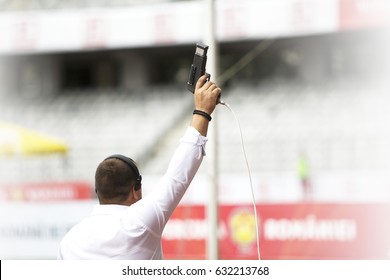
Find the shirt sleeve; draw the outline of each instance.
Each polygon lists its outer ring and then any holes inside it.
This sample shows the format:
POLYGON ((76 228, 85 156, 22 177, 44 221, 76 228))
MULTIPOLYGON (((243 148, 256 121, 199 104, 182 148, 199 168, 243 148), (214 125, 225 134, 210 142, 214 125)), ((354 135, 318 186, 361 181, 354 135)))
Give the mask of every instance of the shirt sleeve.
POLYGON ((180 141, 180 145, 176 150, 169 164, 166 172, 160 180, 158 185, 151 191, 151 193, 130 207, 129 210, 137 212, 135 214, 146 227, 156 235, 161 235, 165 225, 182 198, 199 168, 205 153, 205 145, 208 139, 203 136, 194 128, 190 126, 180 141))

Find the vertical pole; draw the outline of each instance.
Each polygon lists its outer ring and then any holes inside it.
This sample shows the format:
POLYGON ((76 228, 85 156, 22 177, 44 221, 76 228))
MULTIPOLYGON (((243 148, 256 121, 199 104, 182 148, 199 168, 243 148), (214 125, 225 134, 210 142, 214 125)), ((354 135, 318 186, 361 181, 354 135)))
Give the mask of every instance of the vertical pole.
MULTIPOLYGON (((209 139, 208 148, 208 161, 210 165, 208 169, 209 185, 208 189, 210 193, 208 202, 206 215, 208 223, 208 236, 206 244, 207 244, 207 258, 213 260, 217 260, 219 257, 218 242, 218 165, 218 154, 217 145, 218 141, 217 124, 217 110, 214 110, 213 119, 208 132, 209 139)), ((211 74, 211 79, 218 83, 215 79, 218 77, 217 56, 218 55, 217 44, 215 38, 215 0, 204 0, 204 11, 206 15, 204 39, 204 43, 209 46, 207 65, 206 71, 211 74)))

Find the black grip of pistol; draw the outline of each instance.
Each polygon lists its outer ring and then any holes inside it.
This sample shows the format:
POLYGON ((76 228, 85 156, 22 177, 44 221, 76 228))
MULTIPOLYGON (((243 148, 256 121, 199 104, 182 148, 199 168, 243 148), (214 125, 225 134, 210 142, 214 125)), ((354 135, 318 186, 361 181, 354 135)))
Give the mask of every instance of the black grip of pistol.
POLYGON ((208 81, 210 78, 210 74, 206 73, 207 54, 208 46, 201 43, 197 43, 195 52, 193 62, 191 65, 188 79, 187 84, 187 88, 190 92, 194 93, 196 84, 199 78, 205 74, 209 75, 208 76, 208 81))

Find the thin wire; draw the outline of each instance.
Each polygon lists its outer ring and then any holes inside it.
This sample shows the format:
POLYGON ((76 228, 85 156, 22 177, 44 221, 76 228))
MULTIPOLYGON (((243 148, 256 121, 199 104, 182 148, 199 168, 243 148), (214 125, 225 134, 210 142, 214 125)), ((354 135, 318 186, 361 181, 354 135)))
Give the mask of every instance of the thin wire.
POLYGON ((261 260, 260 248, 259 231, 258 217, 256 203, 251 173, 248 161, 244 143, 243 139, 243 135, 241 127, 239 120, 237 116, 230 106, 226 103, 223 101, 221 99, 219 103, 223 105, 229 109, 232 113, 237 123, 239 130, 240 134, 241 144, 244 156, 247 169, 249 177, 251 192, 252 197, 253 209, 255 217, 256 233, 256 238, 257 250, 258 260, 261 260))
MULTIPOLYGON (((277 38, 275 37, 261 42, 254 48, 233 65, 217 78, 218 84, 221 85, 234 76, 238 72, 246 66, 275 42, 277 38)), ((250 182, 251 193, 252 197, 253 209, 255 217, 256 235, 256 239, 258 260, 261 260, 260 248, 259 231, 258 217, 253 185, 251 173, 246 153, 245 148, 241 126, 238 117, 229 105, 223 101, 219 100, 218 104, 221 104, 228 108, 232 113, 237 123, 239 129, 242 148, 245 160, 250 182)))
POLYGON ((270 38, 267 40, 262 41, 255 47, 229 68, 224 72, 216 79, 219 85, 221 86, 246 66, 250 63, 258 56, 274 43, 275 43, 277 39, 276 37, 274 38, 270 38))

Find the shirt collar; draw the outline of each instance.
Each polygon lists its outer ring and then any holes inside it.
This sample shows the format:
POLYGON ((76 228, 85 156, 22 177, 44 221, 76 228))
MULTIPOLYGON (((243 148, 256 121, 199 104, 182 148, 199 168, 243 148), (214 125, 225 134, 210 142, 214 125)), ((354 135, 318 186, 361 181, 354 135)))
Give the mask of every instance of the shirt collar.
POLYGON ((128 206, 123 205, 111 204, 106 204, 102 205, 98 204, 100 205, 95 205, 92 211, 91 215, 102 215, 113 214, 125 211, 127 208, 128 210, 128 206))

